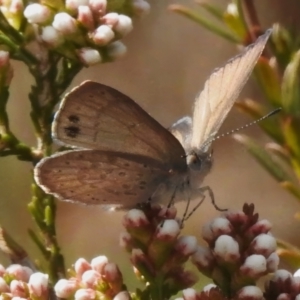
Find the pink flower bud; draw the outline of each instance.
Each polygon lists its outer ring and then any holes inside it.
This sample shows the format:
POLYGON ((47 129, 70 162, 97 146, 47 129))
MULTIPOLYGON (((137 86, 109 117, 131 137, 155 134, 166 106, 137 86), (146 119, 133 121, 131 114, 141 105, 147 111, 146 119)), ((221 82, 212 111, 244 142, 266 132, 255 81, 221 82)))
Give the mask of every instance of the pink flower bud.
POLYGON ((253 300, 264 300, 263 293, 260 288, 259 288, 255 286, 245 286, 237 292, 237 299, 241 300, 245 299, 246 300, 250 299, 253 300))
POLYGON ((78 50, 78 54, 79 58, 82 62, 84 64, 88 66, 94 65, 101 62, 102 60, 102 58, 100 54, 96 49, 88 48, 82 48, 78 50))
POLYGON ((225 262, 236 262, 240 259, 239 247, 238 243, 230 236, 226 235, 223 235, 219 236, 215 243, 214 251, 216 256, 225 262))
POLYGON ((66 35, 75 33, 77 29, 76 20, 68 14, 64 12, 60 12, 55 15, 54 18, 52 25, 55 29, 62 33, 66 35))
POLYGON ((85 287, 93 288, 98 284, 101 279, 101 277, 99 273, 94 270, 89 270, 84 273, 83 272, 82 278, 82 282, 87 286, 85 287))
POLYGON ((9 12, 13 14, 17 14, 21 12, 23 12, 24 8, 23 1, 21 0, 11 0, 11 3, 9 8, 9 12))
POLYGON ((94 21, 92 12, 89 6, 86 6, 82 5, 78 7, 78 15, 77 20, 86 28, 90 30, 94 29, 94 21))
POLYGON ((253 240, 250 246, 253 252, 257 254, 260 254, 266 257, 267 257, 272 253, 276 251, 277 245, 275 238, 273 236, 266 234, 260 234, 253 240))
POLYGON ((118 20, 117 22, 113 27, 113 28, 115 31, 123 36, 125 36, 133 29, 132 20, 127 16, 122 14, 118 16, 118 20))
POLYGON ((33 272, 30 268, 16 264, 11 264, 6 270, 7 273, 14 276, 15 278, 16 279, 21 281, 28 282, 29 278, 33 272))
POLYGON ((108 13, 101 18, 101 23, 105 25, 107 25, 111 27, 115 26, 118 22, 119 20, 119 14, 117 13, 111 12, 113 13, 108 13))
POLYGON ((127 250, 132 248, 133 244, 133 240, 131 236, 128 232, 121 232, 120 235, 119 240, 119 244, 122 248, 126 248, 127 250))
POLYGON ((180 227, 177 221, 170 219, 172 220, 164 220, 163 223, 158 225, 156 231, 156 238, 160 240, 169 241, 173 240, 179 235, 180 231, 180 227))
POLYGON ((89 5, 95 15, 96 14, 98 16, 104 15, 106 11, 107 1, 108 0, 89 0, 89 5))
POLYGON ((242 273, 243 274, 252 278, 257 278, 260 276, 264 275, 267 270, 267 265, 265 257, 261 255, 252 255, 248 257, 247 257, 244 263, 241 267, 240 270, 242 273))
POLYGON ((185 300, 197 300, 197 292, 192 288, 186 288, 188 289, 184 289, 182 292, 185 300))
POLYGON ((130 294, 126 291, 122 291, 118 293, 113 299, 114 300, 129 300, 131 299, 130 294))
POLYGON ((207 248, 202 246, 198 246, 195 253, 193 254, 192 261, 199 269, 200 270, 212 270, 215 260, 213 255, 210 249, 207 248))
POLYGON ((113 31, 109 26, 105 25, 100 25, 95 31, 93 35, 93 40, 95 43, 96 44, 102 46, 107 44, 114 39, 115 35, 113 31))
POLYGON ((93 258, 91 262, 92 269, 96 271, 101 274, 102 274, 104 268, 108 263, 108 258, 105 256, 99 256, 94 258, 93 258))
POLYGON ((127 228, 138 228, 146 226, 150 223, 149 222, 145 214, 142 210, 136 209, 130 209, 124 217, 123 221, 123 225, 127 228))
POLYGON ((279 259, 280 261, 278 254, 275 252, 271 254, 267 259, 267 266, 268 272, 275 272, 277 270, 279 263, 279 259))
POLYGON ((149 13, 150 9, 150 6, 148 2, 143 0, 133 0, 133 5, 134 11, 136 15, 141 16, 145 14, 149 13))
POLYGON ((114 41, 116 42, 111 43, 107 46, 108 54, 110 58, 115 59, 122 57, 127 52, 127 48, 126 47, 123 43, 119 41, 114 41))
POLYGON ((26 298, 28 296, 27 289, 27 284, 25 282, 17 280, 12 280, 10 284, 10 290, 13 296, 21 297, 26 298))
POLYGON ((197 239, 193 236, 181 236, 177 241, 175 245, 175 247, 176 251, 180 252, 182 255, 187 256, 191 255, 195 253, 197 249, 197 239))
POLYGON ((57 297, 61 298, 65 298, 65 299, 73 296, 75 292, 79 287, 79 282, 75 280, 72 280, 60 279, 56 284, 54 287, 54 290, 57 297))
POLYGON ((48 294, 48 276, 49 275, 38 272, 33 274, 30 277, 28 285, 31 296, 40 298, 41 297, 46 299, 48 294))
POLYGON ((2 293, 6 293, 10 291, 9 287, 5 280, 1 277, 0 278, 0 294, 2 293))
POLYGON ((53 27, 51 26, 47 26, 42 28, 41 39, 47 44, 52 47, 55 47, 62 43, 64 39, 63 38, 62 34, 53 27))
POLYGON ((89 0, 66 0, 65 3, 66 8, 69 10, 74 11, 72 12, 78 11, 76 10, 80 7, 78 6, 83 6, 83 5, 85 6, 89 4, 89 0))
POLYGON ((39 4, 40 3, 32 3, 34 4, 30 4, 25 8, 24 13, 25 18, 27 19, 29 23, 41 24, 45 23, 50 20, 51 16, 51 11, 47 6, 39 4))
POLYGON ((74 269, 76 273, 76 275, 80 278, 85 271, 90 270, 92 269, 91 265, 89 263, 86 259, 82 258, 81 258, 77 259, 77 260, 74 265, 74 269))
POLYGON ((218 286, 214 284, 209 284, 203 287, 203 289, 204 292, 209 292, 212 288, 216 288, 218 286))
POLYGON ((105 275, 105 277, 108 282, 121 281, 122 281, 122 276, 120 271, 118 267, 115 263, 108 263, 104 266, 104 270, 103 271, 105 275))
POLYGON ((215 239, 221 235, 230 235, 231 232, 232 234, 233 228, 231 224, 228 219, 219 217, 214 219, 213 220, 210 224, 211 229, 214 236, 215 239))
POLYGON ((74 299, 77 300, 91 300, 96 299, 96 297, 97 295, 95 290, 91 289, 80 289, 78 290, 77 290, 74 296, 74 299))

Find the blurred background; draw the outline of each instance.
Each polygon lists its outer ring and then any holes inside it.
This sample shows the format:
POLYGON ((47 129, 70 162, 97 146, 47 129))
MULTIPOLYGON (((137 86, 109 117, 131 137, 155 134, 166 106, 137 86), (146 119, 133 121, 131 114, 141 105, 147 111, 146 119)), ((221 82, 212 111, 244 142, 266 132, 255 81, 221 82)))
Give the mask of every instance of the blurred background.
MULTIPOLYGON (((100 82, 113 87, 130 96, 166 128, 183 116, 191 114, 195 96, 202 88, 205 80, 215 67, 221 66, 228 59, 237 54, 238 50, 232 45, 183 17, 168 11, 168 5, 178 3, 193 7, 193 1, 152 0, 150 14, 135 22, 133 31, 124 41, 128 48, 128 53, 123 59, 110 64, 99 65, 82 71, 72 84, 71 88, 88 79, 100 82)), ((254 160, 243 147, 228 137, 214 142, 214 167, 204 183, 213 189, 218 206, 224 208, 241 209, 244 203, 254 203, 261 219, 268 219, 273 223, 273 235, 299 246, 299 224, 293 217, 298 208, 295 199, 278 185, 254 160)), ((129 270, 128 256, 119 246, 119 233, 122 229, 122 218, 125 212, 109 213, 97 207, 87 207, 58 202, 57 231, 59 241, 66 259, 66 266, 70 266, 78 257, 90 258, 103 254, 107 255, 111 261, 118 263, 123 271, 129 270)), ((34 226, 27 209, 27 204, 31 198, 30 188, 32 165, 18 161, 13 157, 0 159, 0 215, 1 225, 22 245, 28 249, 32 257, 40 257, 38 251, 27 235, 27 229, 34 226)), ((29 117, 29 104, 28 97, 31 81, 28 71, 22 64, 14 64, 15 74, 11 91, 11 98, 8 109, 11 116, 11 128, 18 136, 29 144, 34 145, 35 140, 29 117)), ((267 28, 276 22, 294 26, 300 11, 299 0, 270 0, 260 1, 256 0, 256 5, 262 25, 267 28)), ((203 224, 220 213, 214 209, 210 202, 206 201, 194 214, 186 224, 183 233, 189 235, 195 235, 201 244, 201 229, 203 224)), ((251 120, 233 108, 220 131, 222 133, 247 123, 251 120)), ((259 100, 260 95, 254 81, 250 80, 239 99, 247 97, 259 100)), ((244 132, 264 144, 267 140, 258 127, 254 126, 244 132)), ((185 203, 176 204, 179 216, 183 213, 185 203)), ((219 0, 214 2, 225 7, 227 3, 219 0)), ((5 262, 5 258, 1 258, 0 262, 5 262)))

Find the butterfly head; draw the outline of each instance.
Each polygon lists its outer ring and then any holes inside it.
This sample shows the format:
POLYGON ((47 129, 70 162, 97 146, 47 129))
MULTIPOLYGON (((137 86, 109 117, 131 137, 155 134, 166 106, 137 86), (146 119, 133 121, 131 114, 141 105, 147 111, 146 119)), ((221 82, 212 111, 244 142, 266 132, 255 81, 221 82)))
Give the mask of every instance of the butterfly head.
POLYGON ((210 170, 212 165, 212 151, 205 152, 197 151, 192 150, 188 153, 186 158, 187 160, 187 164, 190 170, 195 172, 199 172, 205 176, 210 170))

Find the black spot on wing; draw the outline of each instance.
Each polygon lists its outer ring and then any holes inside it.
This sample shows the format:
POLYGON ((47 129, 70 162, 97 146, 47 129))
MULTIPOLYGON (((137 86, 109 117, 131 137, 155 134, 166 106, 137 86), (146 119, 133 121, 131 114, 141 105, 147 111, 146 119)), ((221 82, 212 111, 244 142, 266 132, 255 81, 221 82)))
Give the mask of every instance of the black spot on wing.
POLYGON ((78 127, 74 126, 70 126, 63 128, 65 129, 65 133, 67 136, 72 138, 76 138, 80 132, 80 129, 78 127))
POLYGON ((69 117, 68 115, 68 120, 73 123, 77 124, 80 120, 79 116, 75 115, 70 115, 69 117))

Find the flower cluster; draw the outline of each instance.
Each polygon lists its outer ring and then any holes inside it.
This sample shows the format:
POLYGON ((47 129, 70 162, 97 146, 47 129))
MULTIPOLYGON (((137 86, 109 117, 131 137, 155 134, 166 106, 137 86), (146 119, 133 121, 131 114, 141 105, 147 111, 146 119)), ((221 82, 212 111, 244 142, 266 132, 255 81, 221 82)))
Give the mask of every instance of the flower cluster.
POLYGON ((1 299, 34 299, 45 300, 49 298, 48 279, 48 275, 38 272, 34 273, 30 268, 16 264, 13 264, 5 269, 1 264, 0 267, 0 295, 1 299))
POLYGON ((130 296, 123 283, 122 275, 116 264, 108 261, 107 257, 103 256, 100 256, 92 259, 91 263, 82 258, 78 259, 74 265, 74 269, 70 270, 71 276, 69 279, 62 279, 58 281, 54 288, 56 296, 59 298, 73 298, 77 300, 90 299, 130 299, 130 296))
POLYGON ((158 205, 147 205, 140 209, 131 209, 125 216, 123 222, 126 232, 121 233, 120 243, 130 254, 131 261, 137 276, 148 283, 148 292, 154 297, 151 289, 158 284, 157 280, 160 278, 159 286, 164 293, 164 298, 168 298, 172 295, 183 289, 191 286, 197 281, 197 277, 195 273, 184 269, 184 264, 195 252, 197 248, 197 241, 195 237, 191 236, 179 236, 181 223, 176 217, 176 210, 174 207, 168 208, 162 208, 158 205))
POLYGON ((258 221, 258 214, 254 214, 254 206, 245 204, 243 210, 239 212, 230 212, 224 213, 222 217, 217 218, 205 225, 202 233, 204 240, 208 243, 208 247, 198 246, 192 260, 200 272, 213 279, 216 285, 212 285, 206 286, 202 292, 198 293, 192 289, 188 289, 183 292, 184 298, 193 300, 200 299, 213 298, 217 297, 221 299, 229 298, 246 299, 252 298, 259 299, 263 298, 263 292, 256 286, 256 281, 263 276, 276 271, 280 259, 276 253, 276 239, 270 234, 271 224, 266 220, 258 221))
POLYGON ((132 0, 123 7, 118 1, 100 0, 77 0, 57 1, 53 2, 49 1, 40 1, 23 6, 23 1, 19 0, 12 1, 3 1, 0 7, 10 24, 17 29, 22 23, 22 17, 26 19, 28 28, 25 34, 32 39, 37 40, 46 47, 56 51, 68 58, 73 59, 80 59, 82 63, 88 66, 101 62, 113 60, 123 55, 126 51, 126 47, 120 40, 132 30, 132 20, 130 16, 139 15, 149 10, 149 3, 143 0, 132 0), (120 11, 124 13, 117 13, 120 11))

